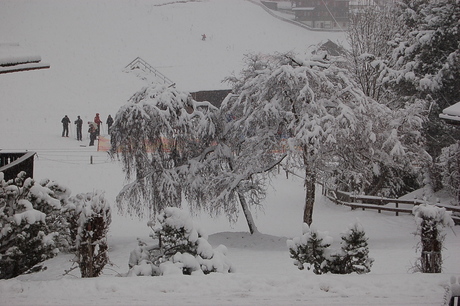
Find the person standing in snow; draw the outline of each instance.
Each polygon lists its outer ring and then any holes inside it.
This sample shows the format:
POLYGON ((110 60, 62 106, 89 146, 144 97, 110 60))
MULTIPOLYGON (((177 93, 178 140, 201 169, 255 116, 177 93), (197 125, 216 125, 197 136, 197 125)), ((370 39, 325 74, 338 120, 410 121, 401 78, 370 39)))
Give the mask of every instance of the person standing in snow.
POLYGON ((62 137, 68 137, 69 131, 68 127, 70 123, 70 120, 66 114, 65 116, 61 121, 61 122, 63 125, 62 137))
POLYGON ((76 124, 77 138, 78 141, 82 141, 82 126, 83 122, 81 118, 79 117, 81 116, 77 116, 77 120, 74 123, 76 124))
POLYGON ((202 34, 202 40, 205 41, 206 39, 206 34, 202 34))
POLYGON ((101 135, 100 134, 100 125, 102 122, 99 116, 99 113, 96 113, 96 115, 94 119, 94 123, 96 123, 97 127, 97 136, 101 135))
POLYGON ((97 136, 97 128, 95 123, 93 122, 88 122, 89 126, 88 132, 90 135, 90 141, 89 146, 94 146, 94 141, 96 140, 97 136))
POLYGON ((108 133, 110 133, 110 129, 114 121, 110 114, 109 113, 106 123, 108 126, 108 133))

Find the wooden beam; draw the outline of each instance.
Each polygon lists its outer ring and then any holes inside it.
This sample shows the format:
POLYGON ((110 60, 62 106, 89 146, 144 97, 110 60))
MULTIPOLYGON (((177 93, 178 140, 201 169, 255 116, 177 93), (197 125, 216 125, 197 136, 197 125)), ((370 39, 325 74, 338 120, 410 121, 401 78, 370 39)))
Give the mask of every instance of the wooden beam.
POLYGON ((6 66, 0 66, 0 74, 3 74, 16 72, 33 70, 46 69, 50 68, 50 64, 38 63, 29 63, 25 64, 22 64, 6 66))

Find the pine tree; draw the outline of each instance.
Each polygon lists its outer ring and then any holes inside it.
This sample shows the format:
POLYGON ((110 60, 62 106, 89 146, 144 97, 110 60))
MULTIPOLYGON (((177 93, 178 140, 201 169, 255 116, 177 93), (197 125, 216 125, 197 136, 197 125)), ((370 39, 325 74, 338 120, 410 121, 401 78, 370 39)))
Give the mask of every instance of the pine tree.
POLYGON ((343 267, 342 274, 356 273, 361 274, 370 272, 371 267, 374 259, 368 257, 369 250, 367 241, 369 241, 365 234, 363 227, 360 223, 357 222, 351 225, 350 225, 347 231, 341 235, 342 242, 341 243, 341 252, 343 267))
POLYGON ((27 178, 25 172, 20 172, 16 179, 7 182, 3 180, 3 173, 0 173, 0 278, 10 278, 15 277, 27 271, 34 266, 54 256, 59 252, 57 238, 61 234, 57 231, 62 227, 54 223, 59 223, 58 213, 61 207, 60 202, 51 189, 36 183, 33 179, 27 178))
POLYGON ((306 264, 308 270, 312 269, 315 274, 331 273, 338 274, 343 274, 356 273, 360 274, 369 273, 374 259, 368 257, 369 250, 368 249, 367 238, 361 225, 357 222, 354 224, 350 225, 348 230, 341 235, 342 241, 341 248, 338 252, 331 249, 332 239, 326 232, 319 232, 315 229, 309 228, 307 224, 304 224, 304 232, 302 236, 287 241, 291 259, 294 259, 294 263, 300 270, 304 269, 306 264))
POLYGON ((287 242, 291 258, 294 259, 294 263, 300 270, 304 269, 306 264, 309 271, 312 267, 312 271, 316 274, 322 274, 328 272, 328 266, 326 265, 328 256, 329 249, 332 243, 332 238, 324 232, 318 232, 316 229, 308 227, 308 225, 304 223, 304 231, 303 235, 287 242))

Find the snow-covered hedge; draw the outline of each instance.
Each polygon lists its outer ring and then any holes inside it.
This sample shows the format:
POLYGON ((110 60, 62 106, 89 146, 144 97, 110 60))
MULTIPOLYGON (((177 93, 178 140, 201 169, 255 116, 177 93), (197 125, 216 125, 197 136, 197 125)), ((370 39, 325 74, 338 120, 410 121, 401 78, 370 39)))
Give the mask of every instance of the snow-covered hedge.
POLYGON ((208 274, 212 272, 228 273, 234 271, 234 267, 227 257, 227 249, 223 244, 213 249, 207 240, 207 236, 201 229, 196 227, 188 215, 183 211, 177 208, 168 207, 157 218, 157 222, 149 222, 149 226, 153 229, 152 237, 159 240, 157 244, 149 245, 141 241, 136 249, 131 252, 129 262, 130 271, 127 276, 152 275, 185 274, 208 274))
POLYGON ((290 253, 290 257, 294 260, 294 264, 302 271, 306 266, 308 270, 312 269, 315 274, 331 273, 338 274, 347 274, 355 272, 359 274, 368 273, 374 260, 368 256, 369 251, 367 241, 363 227, 358 221, 353 224, 350 224, 347 230, 341 234, 342 241, 340 250, 335 251, 330 248, 333 242, 332 237, 326 232, 321 232, 312 227, 310 227, 304 222, 303 235, 287 241, 287 245, 290 253))

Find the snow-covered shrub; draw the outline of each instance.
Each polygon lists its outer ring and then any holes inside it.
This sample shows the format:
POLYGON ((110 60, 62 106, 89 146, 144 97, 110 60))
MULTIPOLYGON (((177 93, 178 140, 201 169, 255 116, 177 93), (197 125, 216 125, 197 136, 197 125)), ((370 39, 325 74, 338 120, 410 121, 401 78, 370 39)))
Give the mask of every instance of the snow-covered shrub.
POLYGON ((341 250, 330 257, 332 258, 328 261, 329 271, 336 274, 347 274, 355 272, 355 273, 362 274, 370 272, 374 260, 368 256, 369 250, 367 241, 368 239, 365 234, 363 227, 358 221, 353 224, 350 224, 347 230, 341 234, 341 250))
POLYGON ((451 212, 445 211, 447 209, 427 204, 422 204, 413 207, 413 212, 417 226, 417 230, 415 234, 420 236, 421 240, 417 249, 421 249, 421 255, 415 268, 421 272, 426 273, 441 273, 442 269, 442 253, 443 243, 445 236, 443 232, 443 227, 452 227, 454 223, 451 217, 451 212))
MULTIPOLYGON (((56 209, 52 208, 48 205, 44 205, 44 202, 37 198, 37 207, 36 209, 46 214, 45 220, 47 225, 52 232, 57 232, 60 234, 55 237, 56 247, 58 247, 60 251, 67 252, 71 251, 74 246, 75 242, 72 238, 71 235, 68 219, 64 211, 71 193, 70 189, 54 181, 48 179, 40 180, 40 185, 52 191, 53 197, 59 200, 61 204, 61 209, 56 209)), ((33 198, 36 197, 32 195, 33 198)))
POLYGON ((290 253, 290 257, 294 259, 294 263, 300 270, 304 270, 306 263, 308 271, 312 266, 314 274, 321 274, 327 272, 327 267, 326 267, 329 249, 333 241, 332 237, 328 236, 328 232, 320 232, 313 228, 308 227, 307 223, 303 223, 303 235, 287 241, 288 246, 290 253))
POLYGON ((154 275, 177 274, 208 274, 212 272, 228 273, 233 272, 234 268, 226 256, 227 254, 227 248, 221 245, 214 249, 212 247, 207 240, 207 235, 200 229, 195 226, 189 216, 183 211, 177 208, 168 207, 157 216, 157 222, 148 222, 153 229, 152 237, 158 239, 158 244, 149 245, 140 241, 138 247, 131 252, 129 262, 130 270, 127 275, 154 275))
POLYGON ((360 274, 369 272, 374 259, 368 257, 369 251, 367 241, 363 227, 359 222, 354 222, 341 236, 342 239, 340 251, 334 251, 330 248, 334 240, 329 236, 327 232, 320 232, 315 229, 309 228, 307 224, 304 224, 303 235, 287 241, 287 243, 290 253, 290 257, 294 259, 294 264, 302 271, 307 263, 308 270, 312 267, 315 274, 331 273, 338 274, 348 274, 354 272, 360 274))
POLYGON ((15 180, 4 181, 3 173, 0 172, 0 278, 11 278, 19 275, 47 259, 55 256, 59 252, 57 239, 61 236, 59 232, 62 228, 58 217, 61 207, 60 201, 54 192, 45 185, 37 184, 32 178, 27 178, 25 172, 20 172, 15 180))
POLYGON ((104 193, 98 191, 87 193, 82 193, 70 198, 69 197, 70 206, 74 206, 70 209, 73 213, 73 225, 78 227, 70 229, 76 237, 76 242, 77 264, 79 265, 82 277, 96 277, 100 275, 105 265, 109 262, 108 253, 107 234, 111 220, 111 211, 109 203, 105 200, 104 193))

